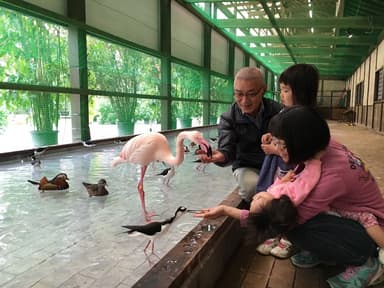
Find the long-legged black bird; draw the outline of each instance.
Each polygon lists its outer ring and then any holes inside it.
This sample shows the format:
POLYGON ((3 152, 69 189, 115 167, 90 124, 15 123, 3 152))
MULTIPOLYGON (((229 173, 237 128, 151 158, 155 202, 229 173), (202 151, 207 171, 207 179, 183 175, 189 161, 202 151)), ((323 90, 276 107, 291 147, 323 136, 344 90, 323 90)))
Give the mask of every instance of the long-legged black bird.
MULTIPOLYGON (((187 208, 183 206, 179 206, 173 217, 168 218, 163 221, 154 221, 144 225, 125 225, 121 227, 125 228, 130 229, 124 233, 132 234, 131 233, 137 232, 150 236, 152 236, 156 234, 162 230, 162 226, 169 224, 171 224, 177 216, 178 213, 187 211, 187 208)), ((143 251, 147 257, 148 258, 147 250, 151 243, 151 254, 157 255, 154 252, 154 239, 151 237, 148 241, 143 251)))

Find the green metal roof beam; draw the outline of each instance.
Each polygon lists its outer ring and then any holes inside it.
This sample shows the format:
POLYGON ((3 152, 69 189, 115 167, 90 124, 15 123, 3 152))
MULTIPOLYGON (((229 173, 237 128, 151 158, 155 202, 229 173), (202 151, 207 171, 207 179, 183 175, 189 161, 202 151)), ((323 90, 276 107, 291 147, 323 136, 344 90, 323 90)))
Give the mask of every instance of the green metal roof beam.
POLYGON ((182 0, 186 3, 210 3, 215 2, 213 3, 218 2, 244 2, 244 0, 233 0, 229 1, 217 0, 182 0))
MULTIPOLYGON (((281 28, 299 28, 308 29, 308 27, 312 27, 315 29, 323 28, 327 29, 334 28, 359 29, 384 29, 384 17, 376 16, 369 17, 359 16, 351 16, 349 17, 339 18, 335 17, 319 18, 289 18, 273 19, 276 21, 276 25, 281 28)), ((224 19, 222 20, 214 20, 217 25, 221 28, 258 28, 269 29, 274 28, 274 26, 269 19, 224 19)))
MULTIPOLYGON (((356 65, 352 62, 346 64, 344 59, 340 59, 336 60, 332 58, 328 58, 316 56, 306 57, 302 57, 298 56, 297 59, 298 63, 304 63, 302 62, 310 63, 314 63, 330 65, 341 65, 345 66, 352 65, 356 65)), ((269 59, 280 62, 281 63, 288 62, 292 62, 292 61, 289 56, 263 56, 264 59, 269 59)), ((361 57, 355 57, 354 61, 358 61, 361 57)))
MULTIPOLYGON (((376 41, 376 37, 372 36, 356 36, 349 38, 346 36, 329 36, 309 34, 305 36, 303 35, 297 36, 285 36, 285 39, 288 44, 303 44, 308 43, 318 45, 344 45, 365 46, 369 46, 376 41)), ((237 36, 237 41, 244 43, 281 43, 281 39, 277 36, 237 36)))
MULTIPOLYGON (((320 48, 316 47, 316 48, 311 47, 307 48, 299 47, 300 48, 293 47, 292 52, 296 55, 302 55, 300 54, 309 55, 333 55, 331 56, 339 55, 343 56, 348 55, 361 55, 367 52, 365 48, 336 48, 334 49, 330 47, 326 48, 320 48)), ((277 48, 269 47, 258 47, 256 48, 250 48, 253 52, 258 54, 262 53, 277 54, 286 54, 286 49, 282 47, 281 48, 275 47, 277 48)))
MULTIPOLYGON (((235 17, 232 13, 226 6, 221 3, 217 3, 216 5, 215 3, 216 8, 221 10, 221 11, 226 17, 231 18, 235 17)), ((224 33, 227 35, 231 35, 230 38, 231 39, 236 43, 236 36, 231 33, 233 32, 227 31, 224 29, 219 29, 224 33)), ((263 66, 273 72, 276 71, 266 63, 262 63, 263 66)), ((244 34, 248 34, 248 31, 239 28, 244 34)), ((214 20, 216 19, 212 19, 210 15, 209 17, 210 17, 212 22, 216 21, 214 20)), ((246 46, 242 48, 247 49, 247 45, 243 45, 246 46)), ((261 62, 260 59, 256 59, 260 62, 261 62)), ((194 6, 200 10, 197 6, 194 6)), ((223 2, 221 1, 216 1, 219 2, 223 2)))
POLYGON ((297 63, 294 55, 288 44, 286 42, 283 34, 281 31, 279 26, 276 22, 276 20, 270 10, 265 0, 261 0, 260 2, 269 19, 277 33, 281 41, 284 45, 286 49, 292 58, 293 62, 296 63, 297 63))

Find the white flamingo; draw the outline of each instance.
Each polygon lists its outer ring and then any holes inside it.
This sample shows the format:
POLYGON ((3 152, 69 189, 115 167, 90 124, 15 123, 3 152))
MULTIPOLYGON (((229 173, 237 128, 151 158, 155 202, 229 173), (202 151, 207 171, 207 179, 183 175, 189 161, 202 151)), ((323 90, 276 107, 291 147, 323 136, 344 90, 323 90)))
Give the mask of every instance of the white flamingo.
POLYGON ((124 145, 119 156, 112 161, 112 167, 122 163, 127 162, 138 164, 141 166, 141 173, 137 188, 139 193, 142 206, 145 216, 146 221, 150 221, 151 217, 155 215, 154 213, 150 213, 146 210, 145 199, 145 195, 143 183, 145 174, 147 167, 151 162, 158 161, 163 161, 169 165, 179 166, 184 161, 184 139, 186 138, 199 145, 204 152, 209 156, 211 156, 212 152, 210 144, 204 138, 201 132, 197 131, 181 131, 176 138, 176 156, 172 155, 167 138, 162 133, 148 133, 139 135, 132 138, 124 145))

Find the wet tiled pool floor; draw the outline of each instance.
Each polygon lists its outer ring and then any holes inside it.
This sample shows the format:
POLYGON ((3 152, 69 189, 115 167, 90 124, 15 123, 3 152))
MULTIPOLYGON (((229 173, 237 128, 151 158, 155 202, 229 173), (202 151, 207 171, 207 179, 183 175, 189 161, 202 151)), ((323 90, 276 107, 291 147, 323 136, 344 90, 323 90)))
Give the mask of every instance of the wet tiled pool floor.
MULTIPOLYGON (((122 145, 116 144, 105 146, 99 145, 95 147, 41 156, 41 168, 33 168, 30 164, 29 160, 0 164, 0 287, 32 287, 36 288, 55 287, 130 287, 152 267, 142 252, 149 238, 138 235, 129 235, 119 226, 129 224, 145 224, 137 190, 137 182, 140 172, 138 166, 131 164, 122 164, 114 168, 110 167, 111 160, 120 152, 122 145), (38 180, 44 176, 51 178, 61 171, 68 174, 70 188, 66 191, 53 191, 39 192, 35 186, 27 182, 27 179, 38 180), (101 178, 106 178, 110 195, 101 197, 89 197, 81 182, 96 182, 101 178)), ((222 168, 212 165, 208 166, 204 172, 197 172, 193 154, 188 152, 182 165, 177 168, 176 173, 169 186, 164 185, 161 178, 155 174, 164 168, 160 162, 148 168, 144 184, 148 209, 160 215, 155 220, 171 217, 178 206, 182 205, 193 210, 214 205, 220 202, 230 193, 235 185, 230 167, 222 168)), ((155 243, 155 253, 161 258, 194 227, 199 223, 200 219, 193 218, 191 213, 185 213, 177 218, 168 228, 157 235, 155 243)), ((216 130, 204 130, 205 137, 215 137, 216 130)), ((170 137, 169 142, 174 147, 174 138, 170 137)), ((155 262, 159 259, 152 255, 150 260, 155 262)))

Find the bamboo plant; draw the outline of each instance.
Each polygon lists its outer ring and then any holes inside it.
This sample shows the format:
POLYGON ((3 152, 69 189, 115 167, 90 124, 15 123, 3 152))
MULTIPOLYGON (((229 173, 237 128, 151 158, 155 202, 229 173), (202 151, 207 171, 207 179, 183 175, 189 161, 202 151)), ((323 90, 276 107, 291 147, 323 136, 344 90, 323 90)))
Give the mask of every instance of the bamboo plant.
POLYGON ((48 94, 50 93, 40 93, 34 95, 29 99, 31 99, 32 121, 34 127, 36 131, 52 131, 58 129, 58 123, 60 114, 59 113, 59 94, 53 95, 48 94))

